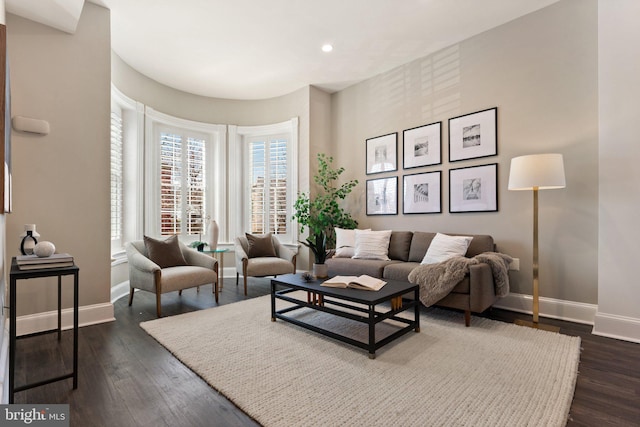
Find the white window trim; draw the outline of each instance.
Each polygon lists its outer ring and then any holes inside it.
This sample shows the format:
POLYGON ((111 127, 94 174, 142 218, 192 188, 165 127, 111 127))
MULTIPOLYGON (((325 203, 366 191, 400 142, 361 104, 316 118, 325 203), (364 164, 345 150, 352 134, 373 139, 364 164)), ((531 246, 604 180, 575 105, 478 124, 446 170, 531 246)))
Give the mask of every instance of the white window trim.
MULTIPOLYGON (((160 182, 157 178, 160 174, 158 135, 159 127, 166 126, 178 128, 207 135, 210 142, 206 154, 206 161, 208 165, 216 165, 209 169, 206 180, 208 194, 206 211, 220 226, 220 241, 227 241, 228 237, 224 226, 227 222, 227 215, 225 207, 225 196, 227 187, 226 158, 226 125, 218 125, 192 121, 171 116, 155 110, 150 107, 145 108, 145 147, 147 155, 145 157, 145 206, 160 206, 160 193, 159 188, 160 182)), ((159 219, 153 209, 145 209, 145 234, 156 236, 159 229, 159 219)))
MULTIPOLYGON (((231 170, 230 179, 234 188, 242 189, 242 191, 231 191, 229 197, 230 212, 240 213, 229 217, 229 228, 231 235, 236 236, 242 235, 245 231, 245 209, 243 197, 249 192, 249 184, 246 178, 246 167, 245 163, 246 145, 245 140, 251 137, 286 133, 291 136, 290 146, 291 150, 291 184, 292 204, 298 193, 298 127, 299 119, 295 117, 287 121, 275 124, 255 126, 245 126, 229 125, 229 163, 231 170)), ((282 242, 297 247, 298 227, 296 221, 291 221, 290 241, 282 242)))

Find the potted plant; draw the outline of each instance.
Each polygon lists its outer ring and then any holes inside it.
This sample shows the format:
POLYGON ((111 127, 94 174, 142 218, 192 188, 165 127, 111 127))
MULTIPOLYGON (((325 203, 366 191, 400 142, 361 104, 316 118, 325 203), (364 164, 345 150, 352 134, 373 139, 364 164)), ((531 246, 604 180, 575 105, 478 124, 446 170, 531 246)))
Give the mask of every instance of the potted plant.
POLYGON ((194 207, 189 205, 188 209, 189 219, 190 223, 194 225, 194 226, 199 225, 198 231, 198 240, 191 242, 189 246, 196 249, 201 252, 203 251, 205 246, 208 246, 208 243, 201 240, 204 229, 204 224, 208 222, 210 218, 209 214, 205 215, 205 210, 200 207, 194 207))
POLYGON ((297 221, 301 234, 308 228, 309 234, 305 241, 299 242, 311 249, 314 255, 314 274, 318 277, 327 277, 327 271, 325 263, 327 256, 327 249, 335 243, 334 227, 349 229, 357 227, 357 221, 340 206, 339 202, 344 199, 358 183, 358 180, 351 180, 337 187, 336 182, 344 171, 343 167, 336 169, 332 166, 333 158, 321 153, 317 154, 318 168, 314 181, 318 188, 313 196, 309 193, 299 193, 294 205, 293 219, 297 221))
POLYGON ((204 242, 198 240, 198 241, 191 242, 189 246, 196 249, 201 252, 203 251, 205 246, 208 246, 208 243, 204 242))

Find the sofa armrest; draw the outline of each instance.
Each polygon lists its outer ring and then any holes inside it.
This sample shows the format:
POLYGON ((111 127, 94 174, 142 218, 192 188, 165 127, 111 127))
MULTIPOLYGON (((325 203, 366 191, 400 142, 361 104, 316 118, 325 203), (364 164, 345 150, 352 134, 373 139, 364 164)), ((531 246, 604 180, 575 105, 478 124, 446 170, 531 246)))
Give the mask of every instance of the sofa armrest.
POLYGON ((138 251, 132 244, 128 243, 126 246, 126 251, 129 267, 144 273, 154 274, 155 272, 160 270, 160 267, 155 263, 138 251))
POLYGON ((276 239, 278 238, 273 237, 273 242, 276 253, 279 258, 286 260, 290 262, 295 263, 296 253, 285 246, 276 239))
POLYGON ((234 249, 236 269, 238 273, 239 272, 243 271, 243 261, 248 260, 248 256, 246 253, 239 239, 240 238, 235 238, 234 243, 234 249))
POLYGON ((205 254, 194 249, 189 248, 185 246, 181 246, 182 252, 188 265, 198 266, 216 271, 217 263, 218 263, 217 259, 212 256, 205 254))
POLYGON ((471 265, 469 273, 469 298, 471 311, 481 313, 495 303, 497 299, 495 291, 495 285, 491 268, 488 263, 478 263, 480 264, 471 265))

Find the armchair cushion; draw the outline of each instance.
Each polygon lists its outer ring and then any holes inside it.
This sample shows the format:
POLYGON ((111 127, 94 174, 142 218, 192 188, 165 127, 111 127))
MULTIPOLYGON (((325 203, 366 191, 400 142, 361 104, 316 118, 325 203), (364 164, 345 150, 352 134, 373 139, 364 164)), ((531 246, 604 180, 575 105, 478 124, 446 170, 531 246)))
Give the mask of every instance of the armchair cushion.
POLYGON ((164 240, 159 240, 146 236, 143 236, 149 259, 162 268, 187 265, 187 263, 180 248, 178 238, 176 235, 171 236, 164 240))
POLYGON ((247 238, 248 248, 247 254, 249 258, 266 257, 277 257, 276 251, 273 243, 271 233, 260 235, 256 235, 245 233, 247 238))

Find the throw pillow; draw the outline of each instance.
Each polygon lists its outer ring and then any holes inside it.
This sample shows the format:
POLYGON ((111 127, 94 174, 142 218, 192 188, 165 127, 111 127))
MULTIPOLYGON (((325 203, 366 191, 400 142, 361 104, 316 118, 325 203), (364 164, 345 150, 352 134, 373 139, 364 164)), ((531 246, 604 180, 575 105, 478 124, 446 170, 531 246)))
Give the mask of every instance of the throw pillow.
POLYGON ((149 259, 162 268, 188 265, 182 253, 179 243, 177 235, 171 236, 164 240, 160 240, 154 239, 145 235, 143 238, 149 259))
POLYGON ((391 230, 376 231, 366 230, 355 230, 356 242, 354 258, 359 259, 389 260, 388 254, 390 237, 392 232, 391 230))
MULTIPOLYGON (((334 257, 339 258, 352 258, 355 254, 355 237, 356 229, 343 229, 335 227, 336 241, 336 249, 334 257)), ((371 231, 368 228, 367 231, 371 231)))
POLYGON ((247 238, 248 246, 247 256, 250 258, 263 257, 276 257, 277 255, 273 243, 271 233, 260 235, 256 235, 245 233, 247 238))
POLYGON ((437 233, 433 239, 421 263, 422 264, 432 264, 442 262, 454 256, 464 256, 473 237, 469 236, 451 236, 439 233, 437 233))

